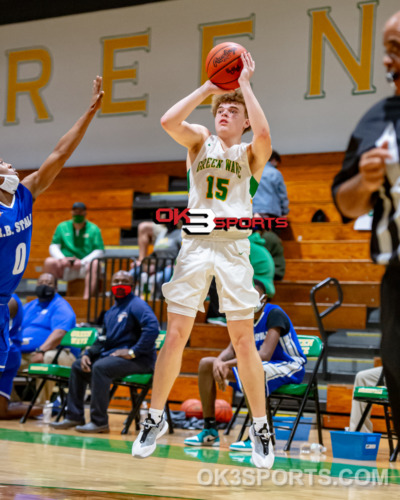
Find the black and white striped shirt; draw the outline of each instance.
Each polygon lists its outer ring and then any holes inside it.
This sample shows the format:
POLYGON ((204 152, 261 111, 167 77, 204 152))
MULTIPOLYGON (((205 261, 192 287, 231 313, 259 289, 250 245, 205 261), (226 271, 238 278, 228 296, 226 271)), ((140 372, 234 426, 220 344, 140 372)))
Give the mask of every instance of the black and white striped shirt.
MULTIPOLYGON (((391 264, 400 265, 400 166, 397 161, 387 166, 385 180, 379 191, 373 193, 371 200, 374 208, 371 241, 371 257, 377 263, 387 265, 391 264)), ((372 107, 362 118, 352 134, 341 170, 334 179, 332 187, 332 192, 336 207, 340 210, 336 203, 336 192, 341 184, 358 174, 359 170, 358 166, 361 155, 365 152, 375 147, 385 131, 388 131, 388 126, 392 124, 392 131, 395 136, 393 146, 400 152, 400 96, 394 96, 383 100, 372 107)), ((345 223, 351 220, 342 215, 342 219, 345 223)))

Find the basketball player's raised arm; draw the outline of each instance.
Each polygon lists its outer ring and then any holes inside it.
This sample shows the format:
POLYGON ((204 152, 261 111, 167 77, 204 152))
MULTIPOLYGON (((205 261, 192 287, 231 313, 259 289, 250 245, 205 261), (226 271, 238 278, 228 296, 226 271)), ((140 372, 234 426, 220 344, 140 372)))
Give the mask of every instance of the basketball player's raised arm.
POLYGON ((186 120, 191 113, 208 97, 213 94, 223 94, 228 91, 219 88, 210 81, 206 81, 203 85, 171 107, 161 118, 161 124, 163 128, 176 142, 190 150, 195 149, 201 145, 210 134, 209 130, 204 126, 195 124, 189 124, 186 120))
POLYGON ((269 125, 264 113, 259 103, 254 94, 250 84, 250 80, 255 70, 255 64, 249 52, 241 55, 243 63, 243 68, 238 81, 245 101, 249 119, 253 134, 253 139, 249 149, 249 161, 251 170, 257 181, 260 180, 264 167, 271 155, 272 151, 270 131, 269 125))
POLYGON ((90 105, 86 112, 82 115, 69 131, 61 138, 53 151, 38 170, 24 179, 22 182, 31 192, 34 199, 49 187, 59 173, 66 162, 80 143, 85 133, 95 114, 100 107, 102 98, 104 93, 101 89, 102 83, 102 77, 98 76, 93 82, 92 96, 90 105))

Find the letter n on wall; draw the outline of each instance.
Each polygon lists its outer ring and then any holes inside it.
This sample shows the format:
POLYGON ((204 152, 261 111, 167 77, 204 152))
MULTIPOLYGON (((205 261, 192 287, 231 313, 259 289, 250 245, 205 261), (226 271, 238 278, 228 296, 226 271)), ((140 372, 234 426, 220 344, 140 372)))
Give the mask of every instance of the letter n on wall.
POLYGON ((307 12, 310 17, 310 43, 308 87, 305 99, 325 97, 323 84, 324 62, 327 43, 352 81, 353 85, 352 94, 374 93, 376 90, 372 83, 373 63, 373 50, 377 0, 371 0, 366 2, 361 2, 356 5, 360 11, 360 22, 359 35, 360 39, 358 56, 353 50, 333 20, 330 15, 331 8, 327 7, 316 9, 311 9, 307 12))

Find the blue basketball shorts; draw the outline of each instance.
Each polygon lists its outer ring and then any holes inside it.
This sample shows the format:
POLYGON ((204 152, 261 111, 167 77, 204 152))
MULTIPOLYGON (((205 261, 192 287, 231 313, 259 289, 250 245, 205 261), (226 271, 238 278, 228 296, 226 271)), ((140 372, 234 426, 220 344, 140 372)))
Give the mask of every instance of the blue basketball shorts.
POLYGON ((9 321, 10 319, 8 305, 0 305, 0 375, 4 371, 7 359, 8 352, 10 347, 9 334, 9 321))

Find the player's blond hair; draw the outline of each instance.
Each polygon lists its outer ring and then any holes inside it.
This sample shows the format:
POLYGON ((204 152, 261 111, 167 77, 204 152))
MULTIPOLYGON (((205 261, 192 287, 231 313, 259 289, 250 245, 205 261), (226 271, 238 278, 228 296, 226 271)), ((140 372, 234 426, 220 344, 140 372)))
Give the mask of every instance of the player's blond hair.
MULTIPOLYGON (((236 92, 230 93, 217 95, 213 95, 212 100, 212 112, 214 117, 216 116, 218 108, 221 104, 226 103, 236 103, 244 105, 245 116, 248 120, 248 114, 244 98, 241 89, 238 89, 234 91, 236 92)), ((251 125, 243 131, 243 134, 251 130, 251 125)))

